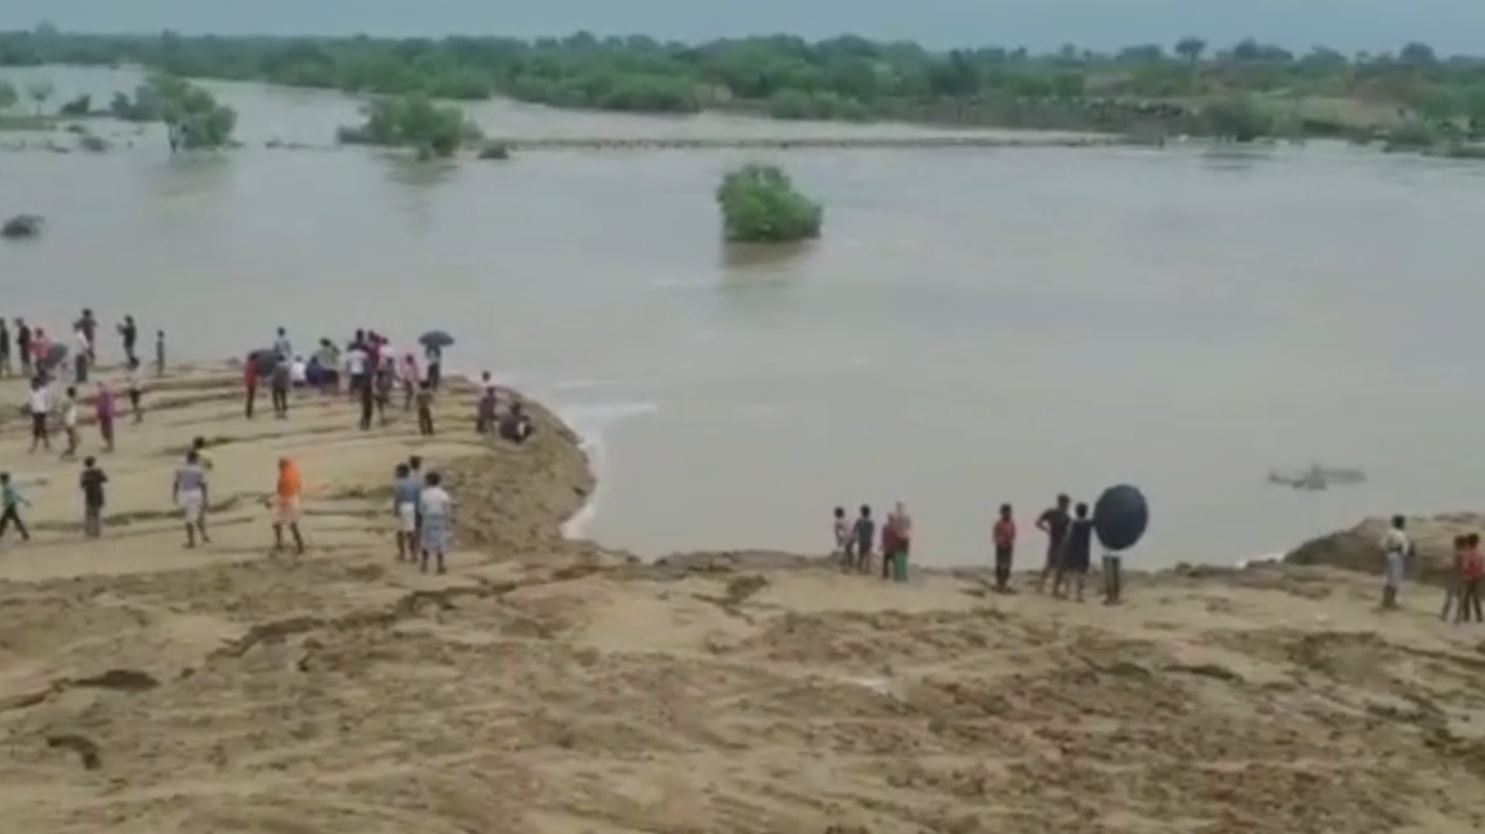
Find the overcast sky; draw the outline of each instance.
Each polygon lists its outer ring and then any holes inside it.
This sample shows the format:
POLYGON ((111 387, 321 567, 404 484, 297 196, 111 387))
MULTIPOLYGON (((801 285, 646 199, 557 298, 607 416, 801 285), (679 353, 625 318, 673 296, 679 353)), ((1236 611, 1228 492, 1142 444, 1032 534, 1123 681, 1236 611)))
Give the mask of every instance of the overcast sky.
POLYGON ((1194 33, 1222 46, 1249 35, 1301 50, 1320 43, 1346 51, 1393 51, 1410 39, 1426 41, 1442 53, 1485 54, 1485 0, 909 0, 504 0, 95 0, 0 0, 0 28, 27 28, 47 20, 68 31, 151 32, 169 28, 188 33, 367 34, 384 35, 507 34, 524 36, 568 33, 582 28, 599 33, 636 33, 691 40, 727 35, 784 32, 819 38, 849 32, 877 38, 918 40, 934 46, 983 45, 1026 46, 1035 50, 1054 49, 1066 42, 1102 49, 1142 42, 1167 42, 1194 33))

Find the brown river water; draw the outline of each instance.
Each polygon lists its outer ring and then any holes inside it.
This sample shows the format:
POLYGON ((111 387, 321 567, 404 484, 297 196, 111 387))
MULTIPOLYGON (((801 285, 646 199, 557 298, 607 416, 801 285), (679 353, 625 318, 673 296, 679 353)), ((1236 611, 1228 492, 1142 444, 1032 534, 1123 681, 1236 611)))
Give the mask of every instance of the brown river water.
MULTIPOLYGON (((330 147, 335 126, 355 121, 356 101, 335 93, 210 84, 241 116, 242 150, 171 158, 157 132, 101 124, 121 146, 103 155, 0 151, 0 216, 32 211, 50 218, 42 239, 0 245, 0 313, 60 325, 85 304, 109 319, 131 311, 149 333, 165 327, 175 354, 214 359, 266 344, 280 322, 300 344, 367 325, 405 336, 440 326, 460 338, 449 363, 470 372, 485 368, 558 408, 589 442, 602 486, 573 531, 645 553, 742 546, 828 550, 831 507, 906 500, 916 516, 915 558, 936 565, 986 562, 993 508, 1014 502, 1023 528, 1022 564, 1035 561, 1042 544, 1030 522, 1058 490, 1088 499, 1121 480, 1142 486, 1152 503, 1152 530, 1133 556, 1139 565, 1231 561, 1276 551, 1368 514, 1481 508, 1485 481, 1476 452, 1485 405, 1481 384, 1485 167, 1328 144, 1236 150, 1205 148, 528 152, 509 162, 419 163, 393 153, 330 147), (755 158, 778 163, 827 208, 822 240, 781 254, 731 250, 721 243, 713 190, 727 168, 755 158), (1301 468, 1313 462, 1364 468, 1367 483, 1303 493, 1264 483, 1270 467, 1301 468), (266 150, 268 140, 319 145, 320 149, 266 150)), ((907 136, 940 132, 907 126, 788 124, 713 115, 663 118, 568 112, 494 101, 471 109, 489 134, 528 137, 907 136)), ((63 95, 129 88, 138 78, 130 70, 0 70, 14 81, 45 73, 63 95)))

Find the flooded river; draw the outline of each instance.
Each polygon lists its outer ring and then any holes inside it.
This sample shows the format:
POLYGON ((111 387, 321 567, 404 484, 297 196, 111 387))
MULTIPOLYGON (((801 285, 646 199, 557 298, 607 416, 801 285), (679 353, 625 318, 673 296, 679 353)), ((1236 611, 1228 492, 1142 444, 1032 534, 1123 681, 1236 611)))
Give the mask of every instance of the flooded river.
MULTIPOLYGON (((211 84, 241 114, 240 151, 171 158, 157 133, 105 126, 122 145, 103 155, 0 151, 0 216, 32 211, 50 218, 41 240, 0 246, 0 312, 62 325, 82 305, 168 330, 174 352, 213 359, 266 343, 280 322, 302 343, 367 325, 406 335, 441 326, 461 339, 449 362, 470 372, 484 368, 556 406, 590 442, 601 473, 600 495, 577 525, 588 535, 644 553, 739 546, 826 550, 831 507, 906 500, 916 513, 918 558, 939 565, 987 561, 990 516, 1000 501, 1014 502, 1025 532, 1021 562, 1035 562, 1042 542, 1029 525, 1058 490, 1091 500, 1103 486, 1126 480, 1146 489, 1154 525, 1135 557, 1141 565, 1233 560, 1274 551, 1367 514, 1481 508, 1485 485, 1473 453, 1485 404, 1479 379, 1485 284, 1479 277, 1485 167, 1325 144, 1226 152, 1207 148, 791 151, 531 152, 509 162, 424 163, 365 149, 330 149, 335 126, 355 121, 357 102, 336 93, 211 84), (827 207, 823 239, 782 255, 730 250, 721 243, 713 191, 725 169, 753 158, 777 162, 827 207), (1368 482, 1309 494, 1265 484, 1269 467, 1303 468, 1313 462, 1364 468, 1368 482), (267 150, 269 140, 326 146, 307 150, 267 150)), ((566 112, 496 101, 473 109, 488 134, 533 137, 912 135, 927 128, 776 123, 721 116, 659 118, 566 112)), ((86 90, 104 98, 138 80, 129 70, 0 71, 14 81, 44 71, 63 96, 86 90)))

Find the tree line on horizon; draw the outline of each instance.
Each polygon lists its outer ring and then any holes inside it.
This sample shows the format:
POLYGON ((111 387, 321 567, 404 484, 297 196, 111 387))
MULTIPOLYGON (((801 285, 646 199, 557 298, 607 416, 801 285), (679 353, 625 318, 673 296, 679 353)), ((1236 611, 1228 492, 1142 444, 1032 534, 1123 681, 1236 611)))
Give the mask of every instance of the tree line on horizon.
POLYGON ((69 34, 43 26, 33 31, 0 33, 0 65, 72 64, 99 65, 137 64, 172 76, 261 81, 292 86, 333 88, 355 93, 472 100, 497 95, 558 106, 646 112, 690 112, 709 107, 737 107, 785 118, 861 119, 896 118, 1121 130, 1120 121, 1153 115, 1188 133, 1219 132, 1219 125, 1175 119, 1209 102, 1223 102, 1230 115, 1236 101, 1305 97, 1350 99, 1393 108, 1414 118, 1485 126, 1485 58, 1437 56, 1427 44, 1408 43, 1395 54, 1346 54, 1320 46, 1302 55, 1248 38, 1221 50, 1194 36, 1169 45, 1144 44, 1105 54, 1068 45, 1047 55, 995 47, 935 51, 911 42, 879 42, 849 35, 818 41, 780 35, 717 40, 698 44, 660 41, 646 36, 598 37, 588 33, 530 40, 502 37, 415 38, 138 35, 69 34), (1107 107, 1118 99, 1175 103, 1164 111, 1107 107))

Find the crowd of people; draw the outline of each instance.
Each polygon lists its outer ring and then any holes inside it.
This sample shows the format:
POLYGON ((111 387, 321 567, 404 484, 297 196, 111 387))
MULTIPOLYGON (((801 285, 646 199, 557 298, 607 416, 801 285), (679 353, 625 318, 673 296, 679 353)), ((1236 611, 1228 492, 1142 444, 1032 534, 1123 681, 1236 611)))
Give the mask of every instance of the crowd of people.
MULTIPOLYGON (((393 398, 400 388, 403 412, 416 411, 419 435, 435 436, 434 396, 443 383, 442 343, 424 344, 421 364, 416 353, 398 353, 378 331, 358 330, 343 351, 325 338, 308 360, 295 353, 286 329, 280 326, 267 357, 261 350, 248 355, 244 366, 245 417, 254 418, 258 386, 266 383, 276 419, 288 419, 295 394, 310 389, 328 397, 343 392, 360 403, 359 429, 389 425, 393 398)), ((60 431, 66 438, 61 460, 76 460, 82 445, 79 429, 84 389, 97 370, 99 322, 91 310, 84 310, 74 325, 76 353, 71 364, 62 361, 68 351, 55 349, 43 330, 16 318, 14 332, 0 320, 0 377, 23 373, 30 381, 25 407, 31 419, 31 452, 52 451, 53 436, 60 431)), ((415 456, 395 467, 393 512, 397 557, 443 573, 453 526, 454 503, 439 472, 423 472, 422 458, 415 456)), ((125 412, 114 386, 122 385, 134 423, 143 421, 146 384, 136 349, 139 329, 131 314, 116 325, 123 351, 122 380, 93 379, 91 404, 100 434, 102 454, 114 451, 115 423, 125 412)), ((204 437, 196 437, 172 475, 171 500, 184 527, 186 548, 209 544, 210 483, 215 465, 204 437)), ((274 551, 304 552, 307 543, 301 526, 303 478, 296 460, 280 458, 270 511, 274 551)), ((489 372, 483 373, 474 424, 477 433, 519 444, 531 438, 535 427, 518 399, 501 408, 499 391, 489 372)), ((103 535, 109 477, 96 456, 87 455, 77 478, 83 506, 83 534, 91 539, 103 535)), ((13 526, 23 541, 31 538, 21 512, 31 504, 10 472, 0 473, 0 538, 13 526)), ((165 372, 164 333, 159 331, 156 342, 156 374, 165 372)))
MULTIPOLYGON (((882 580, 907 581, 913 529, 912 518, 903 503, 899 501, 878 530, 870 505, 862 505, 854 522, 847 519, 845 508, 835 507, 833 514, 834 555, 845 572, 872 573, 875 547, 880 544, 880 573, 882 580)), ((1044 593, 1048 578, 1052 579, 1052 596, 1083 602, 1086 579, 1091 569, 1091 555, 1095 532, 1088 505, 1080 502, 1074 507, 1068 495, 1058 495, 1056 503, 1038 517, 1035 527, 1047 536, 1046 556, 1034 587, 1044 593)), ((991 531, 994 556, 994 589, 1000 593, 1015 593, 1010 584, 1018 533, 1011 504, 1002 504, 991 531)), ((1122 557, 1110 552, 1103 557, 1104 603, 1119 604, 1122 591, 1122 557)))

